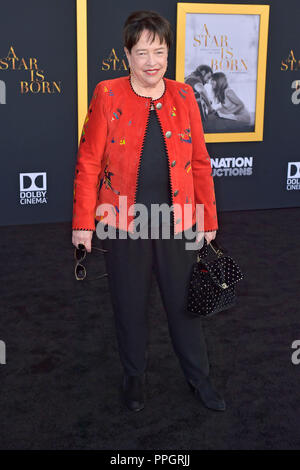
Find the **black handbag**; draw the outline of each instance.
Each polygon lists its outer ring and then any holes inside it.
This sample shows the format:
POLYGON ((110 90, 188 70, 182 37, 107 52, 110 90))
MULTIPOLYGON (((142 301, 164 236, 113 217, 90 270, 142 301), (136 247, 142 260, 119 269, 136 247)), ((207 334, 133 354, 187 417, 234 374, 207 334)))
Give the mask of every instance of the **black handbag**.
POLYGON ((211 316, 219 312, 230 308, 235 305, 236 299, 235 285, 243 278, 243 274, 235 261, 229 256, 225 254, 223 249, 213 239, 208 245, 204 238, 204 244, 197 254, 197 260, 194 264, 188 291, 188 295, 187 310, 196 316, 207 317, 211 316), (209 254, 209 247, 212 249, 209 254))

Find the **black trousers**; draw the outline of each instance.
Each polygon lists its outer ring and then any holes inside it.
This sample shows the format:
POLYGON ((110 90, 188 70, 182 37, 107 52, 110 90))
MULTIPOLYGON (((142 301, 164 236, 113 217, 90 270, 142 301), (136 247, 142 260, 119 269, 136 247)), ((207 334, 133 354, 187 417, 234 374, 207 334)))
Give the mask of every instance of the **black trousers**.
MULTIPOLYGON (((109 251, 104 254, 111 297, 114 312, 117 340, 120 358, 125 373, 129 375, 142 375, 147 369, 147 347, 148 339, 147 316, 147 308, 151 284, 152 268, 155 273, 167 317, 169 333, 171 338, 173 348, 177 356, 186 379, 198 383, 205 377, 209 375, 209 362, 201 318, 193 316, 186 311, 187 292, 193 264, 196 260, 196 250, 185 250, 185 237, 176 239, 173 234, 170 239, 161 238, 157 239, 108 238, 101 241, 102 247, 109 251)), ((117 238, 120 233, 117 228, 117 238)))

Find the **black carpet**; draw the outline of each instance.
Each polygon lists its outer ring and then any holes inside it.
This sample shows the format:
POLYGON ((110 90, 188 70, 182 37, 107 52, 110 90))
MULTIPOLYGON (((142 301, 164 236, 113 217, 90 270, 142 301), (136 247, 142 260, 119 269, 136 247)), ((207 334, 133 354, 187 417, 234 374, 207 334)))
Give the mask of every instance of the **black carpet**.
MULTIPOLYGON (((246 276, 238 287, 239 298, 236 308, 206 320, 204 324, 211 366, 212 381, 225 398, 228 410, 220 413, 206 409, 192 394, 186 383, 168 334, 166 318, 154 275, 149 308, 149 361, 146 409, 138 413, 129 412, 120 401, 119 389, 122 372, 117 349, 112 308, 106 279, 89 283, 76 281, 73 272, 73 248, 71 242, 71 224, 64 223, 1 227, 1 304, 0 337, 7 345, 7 363, 0 365, 1 382, 0 391, 1 416, 0 441, 1 449, 290 449, 300 448, 299 424, 300 420, 299 397, 300 367, 291 363, 292 342, 300 339, 299 321, 300 253, 300 208, 220 213, 218 239, 238 262, 246 276)), ((88 272, 96 275, 104 271, 104 261, 101 254, 94 252, 87 260, 88 272)))

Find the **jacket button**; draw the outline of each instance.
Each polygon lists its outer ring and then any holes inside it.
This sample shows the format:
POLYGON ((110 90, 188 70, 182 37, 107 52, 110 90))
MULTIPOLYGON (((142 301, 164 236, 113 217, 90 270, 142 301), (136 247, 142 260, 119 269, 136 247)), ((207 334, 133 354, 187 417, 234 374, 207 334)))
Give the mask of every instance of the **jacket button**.
POLYGON ((174 195, 175 196, 177 196, 179 192, 179 190, 175 190, 174 195))
POLYGON ((174 167, 176 163, 176 160, 174 160, 173 162, 172 160, 171 167, 174 167))
POLYGON ((167 138, 170 138, 172 134, 172 132, 171 131, 167 131, 165 135, 167 138))
POLYGON ((162 102, 161 104, 160 102, 156 104, 156 108, 159 109, 163 108, 162 107, 162 102))

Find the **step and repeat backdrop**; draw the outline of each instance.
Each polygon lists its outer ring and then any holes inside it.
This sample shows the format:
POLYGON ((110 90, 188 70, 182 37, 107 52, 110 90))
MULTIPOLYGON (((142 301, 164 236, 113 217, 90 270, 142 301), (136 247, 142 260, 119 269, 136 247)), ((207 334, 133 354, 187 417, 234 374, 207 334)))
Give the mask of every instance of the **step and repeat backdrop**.
MULTIPOLYGON (((241 2, 211 2, 192 3, 169 0, 136 0, 104 2, 97 0, 87 0, 87 70, 83 67, 78 71, 87 76, 88 103, 98 81, 128 75, 128 66, 122 43, 122 29, 125 20, 132 11, 144 9, 157 11, 168 19, 173 27, 175 42, 170 52, 166 77, 189 83, 193 86, 202 116, 208 150, 211 156, 217 201, 219 211, 293 207, 300 205, 300 151, 299 147, 300 103, 300 42, 299 38, 300 4, 298 0, 241 2), (243 104, 243 112, 229 114, 221 97, 243 104), (226 10, 231 5, 235 6, 235 10, 226 10)), ((12 0, 1 5, 0 20, 0 108, 1 130, 0 148, 2 165, 0 190, 2 210, 0 225, 71 221, 72 211, 74 170, 78 144, 78 120, 82 123, 82 108, 78 114, 77 83, 77 41, 76 0, 28 0, 24 3, 12 0)))

